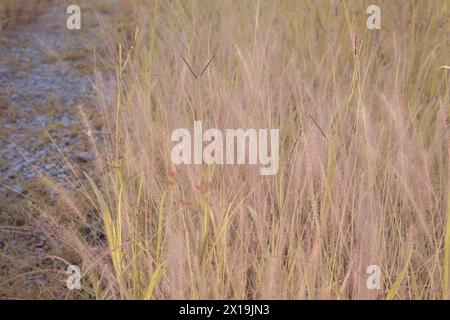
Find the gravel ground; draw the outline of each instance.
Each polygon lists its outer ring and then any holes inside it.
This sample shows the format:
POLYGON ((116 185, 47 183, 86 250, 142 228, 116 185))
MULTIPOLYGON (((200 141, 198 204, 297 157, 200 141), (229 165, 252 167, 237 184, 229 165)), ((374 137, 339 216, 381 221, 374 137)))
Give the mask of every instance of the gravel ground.
POLYGON ((93 92, 92 78, 88 75, 80 73, 77 66, 86 64, 90 58, 83 51, 90 38, 78 31, 66 31, 64 10, 54 7, 40 17, 37 23, 9 33, 0 40, 0 96, 2 96, 0 125, 3 135, 10 141, 0 140, 0 175, 3 179, 2 183, 17 191, 23 190, 20 184, 36 175, 36 169, 45 174, 63 180, 68 168, 64 166, 58 168, 51 157, 58 154, 58 146, 69 156, 77 151, 70 147, 80 141, 80 123, 77 105, 88 102, 92 98, 93 92), (46 131, 57 131, 56 144, 48 139, 46 131), (70 51, 74 57, 70 59, 63 59, 70 51))
POLYGON ((66 186, 71 186, 70 166, 81 167, 84 171, 93 167, 94 153, 89 150, 85 130, 80 120, 78 106, 83 105, 88 114, 96 114, 91 103, 94 96, 93 76, 92 71, 93 61, 92 46, 99 34, 98 27, 91 27, 76 31, 66 29, 65 6, 55 4, 39 17, 37 22, 0 34, 0 298, 47 297, 55 295, 41 288, 47 288, 50 278, 36 274, 16 277, 36 269, 48 267, 49 262, 45 257, 50 248, 47 239, 28 222, 23 211, 27 209, 28 199, 41 190, 31 190, 42 188, 36 182, 39 178, 38 172, 66 186))

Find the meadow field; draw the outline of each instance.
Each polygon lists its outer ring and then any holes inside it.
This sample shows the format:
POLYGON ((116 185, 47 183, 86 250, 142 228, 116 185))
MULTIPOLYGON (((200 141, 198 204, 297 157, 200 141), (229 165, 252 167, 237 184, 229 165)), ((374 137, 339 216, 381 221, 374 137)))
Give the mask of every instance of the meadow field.
MULTIPOLYGON (((6 90, 6 82, 18 85, 36 66, 23 67, 25 58, 14 56, 22 73, 15 77, 0 60, 0 110, 0 210, 0 298, 11 299, 364 299, 450 299, 450 225, 449 168, 450 80, 450 4, 448 0, 374 1, 350 0, 160 1, 156 0, 78 1, 81 9, 81 30, 67 30, 65 20, 68 1, 45 1, 21 14, 4 0, 0 0, 0 54, 13 56, 16 46, 13 37, 50 38, 66 43, 52 53, 40 53, 44 72, 60 64, 66 67, 23 87, 31 93, 23 100, 11 98, 15 88, 6 90), (242 164, 203 163, 175 164, 173 131, 184 128, 194 136, 194 123, 202 121, 203 133, 208 129, 279 130, 279 146, 268 148, 279 156, 277 170, 265 176, 247 153, 242 164), (381 30, 367 28, 367 8, 374 3, 380 8, 381 30), (80 288, 68 288, 69 265, 81 271, 80 288), (46 97, 36 102, 33 88, 49 80, 46 97), (20 173, 16 162, 30 164, 33 175, 20 173), (39 251, 29 249, 37 236, 45 242, 39 251), (20 119, 25 117, 40 127, 32 132, 20 119), (33 234, 33 241, 19 241, 17 235, 33 234), (32 162, 42 155, 51 160, 42 165, 32 162), (37 105, 24 115, 15 112, 32 104, 37 105), (43 21, 53 24, 39 31, 43 21)), ((245 145, 252 149, 251 137, 245 145)), ((33 46, 21 41, 25 49, 33 46)), ((208 145, 200 141, 196 148, 208 145)))

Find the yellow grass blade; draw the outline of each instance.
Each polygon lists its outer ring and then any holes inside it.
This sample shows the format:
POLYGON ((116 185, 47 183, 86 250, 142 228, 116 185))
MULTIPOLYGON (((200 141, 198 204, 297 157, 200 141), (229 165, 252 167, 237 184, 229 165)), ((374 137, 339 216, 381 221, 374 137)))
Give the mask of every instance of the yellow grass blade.
POLYGON ((393 300, 396 296, 399 289, 408 271, 409 266, 411 257, 412 255, 412 250, 411 248, 406 262, 397 278, 394 283, 388 291, 386 298, 386 300, 393 300))
POLYGON ((144 300, 148 300, 152 299, 154 291, 154 290, 160 281, 164 267, 164 264, 159 264, 153 274, 150 281, 149 285, 145 291, 143 298, 144 300))
POLYGON ((90 184, 93 189, 100 206, 100 210, 102 217, 107 240, 108 244, 110 250, 114 268, 116 272, 117 278, 121 284, 122 275, 122 271, 121 236, 121 222, 119 221, 115 222, 110 210, 104 198, 95 183, 87 173, 84 173, 90 184))
MULTIPOLYGON (((444 266, 443 289, 443 299, 449 299, 449 284, 450 278, 449 280, 450 274, 449 276, 450 270, 450 187, 448 187, 447 204, 447 219, 445 231, 444 254, 444 266)), ((448 150, 450 155, 450 146, 448 150)), ((449 180, 450 178, 450 172, 449 174, 449 180)))

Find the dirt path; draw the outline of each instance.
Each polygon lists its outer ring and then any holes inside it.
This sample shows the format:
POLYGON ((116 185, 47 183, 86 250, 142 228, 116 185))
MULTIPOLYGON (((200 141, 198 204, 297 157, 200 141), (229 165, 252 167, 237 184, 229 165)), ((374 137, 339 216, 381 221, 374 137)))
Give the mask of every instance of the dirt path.
POLYGON ((49 279, 45 276, 26 273, 39 268, 45 269, 49 265, 44 256, 50 249, 46 238, 27 221, 26 203, 28 198, 39 197, 44 190, 39 181, 38 171, 62 184, 70 186, 71 178, 66 158, 84 170, 92 165, 95 156, 89 149, 77 106, 83 104, 88 110, 88 114, 96 113, 89 104, 94 95, 93 78, 93 54, 91 49, 95 43, 98 48, 98 27, 94 23, 80 31, 71 31, 66 29, 65 7, 60 4, 49 8, 31 25, 21 26, 17 29, 0 35, 0 298, 50 297, 58 294, 49 291, 49 279))

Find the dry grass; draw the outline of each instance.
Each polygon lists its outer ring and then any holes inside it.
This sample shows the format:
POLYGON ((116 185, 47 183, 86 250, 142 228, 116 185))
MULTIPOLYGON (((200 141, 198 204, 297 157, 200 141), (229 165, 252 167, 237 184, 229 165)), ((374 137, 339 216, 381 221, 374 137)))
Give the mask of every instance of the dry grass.
POLYGON ((36 19, 37 15, 42 8, 50 3, 51 0, 36 0, 32 1, 20 0, 0 0, 0 31, 13 28, 21 24, 33 22, 36 19))
POLYGON ((84 273, 82 296, 91 298, 188 299, 445 299, 449 298, 450 230, 448 127, 450 92, 449 71, 441 66, 450 64, 448 1, 381 1, 382 31, 366 30, 365 1, 131 1, 133 30, 124 33, 125 39, 111 49, 111 58, 105 58, 104 64, 114 63, 115 90, 98 78, 99 98, 107 130, 107 150, 98 150, 104 157, 98 164, 98 179, 89 178, 82 191, 88 210, 63 189, 60 194, 61 209, 42 211, 41 226, 51 235, 60 249, 73 252, 84 273), (192 128, 193 120, 202 120, 210 128, 281 128, 280 170, 276 176, 261 177, 258 166, 172 166, 170 134, 175 128, 192 128), (382 269, 382 289, 368 291, 366 268, 374 263, 382 269), (196 80, 181 56, 199 73, 213 54, 214 59, 202 76, 196 80), (94 240, 79 231, 93 225, 98 226, 94 240))

